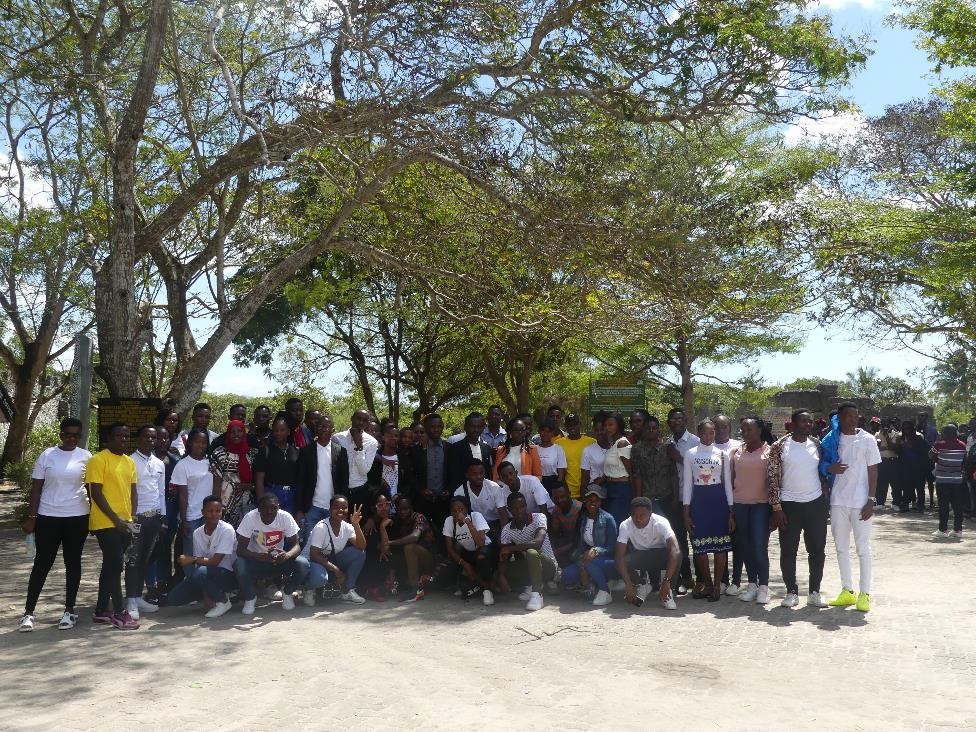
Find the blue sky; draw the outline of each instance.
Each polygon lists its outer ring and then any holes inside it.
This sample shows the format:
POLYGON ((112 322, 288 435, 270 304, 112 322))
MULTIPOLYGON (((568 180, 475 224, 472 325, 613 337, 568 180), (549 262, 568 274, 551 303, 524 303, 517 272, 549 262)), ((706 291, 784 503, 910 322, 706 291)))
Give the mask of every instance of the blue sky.
MULTIPOLYGON (((866 68, 855 78, 846 93, 866 115, 878 115, 889 105, 928 95, 941 81, 931 70, 924 53, 914 46, 914 33, 887 25, 884 20, 893 11, 889 0, 821 0, 820 5, 832 13, 837 32, 854 35, 867 34, 873 39, 874 54, 869 58, 866 68)), ((906 351, 883 350, 850 338, 849 330, 810 327, 804 347, 796 354, 763 356, 748 367, 729 366, 707 369, 708 373, 730 381, 740 378, 749 371, 758 372, 769 383, 784 383, 801 376, 816 376, 840 379, 860 366, 878 368, 883 375, 899 376, 918 383, 911 375, 932 364, 925 356, 906 351)), ((234 365, 229 348, 208 376, 206 386, 208 391, 237 393, 245 395, 265 395, 276 391, 277 385, 266 377, 259 368, 242 369, 234 365)), ((809 135, 843 126, 845 119, 803 125, 809 135)))

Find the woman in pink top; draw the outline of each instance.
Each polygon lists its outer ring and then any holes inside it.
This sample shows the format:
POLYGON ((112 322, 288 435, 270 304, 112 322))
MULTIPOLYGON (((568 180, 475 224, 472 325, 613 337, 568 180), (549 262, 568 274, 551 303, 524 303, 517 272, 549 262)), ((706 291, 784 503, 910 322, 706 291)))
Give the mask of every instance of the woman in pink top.
POLYGON ((765 604, 769 601, 769 566, 768 547, 770 508, 768 497, 768 474, 767 469, 770 446, 763 441, 761 423, 758 417, 747 417, 740 422, 743 444, 732 452, 731 458, 733 481, 733 507, 736 529, 734 538, 736 553, 744 557, 749 584, 739 596, 741 601, 765 604))

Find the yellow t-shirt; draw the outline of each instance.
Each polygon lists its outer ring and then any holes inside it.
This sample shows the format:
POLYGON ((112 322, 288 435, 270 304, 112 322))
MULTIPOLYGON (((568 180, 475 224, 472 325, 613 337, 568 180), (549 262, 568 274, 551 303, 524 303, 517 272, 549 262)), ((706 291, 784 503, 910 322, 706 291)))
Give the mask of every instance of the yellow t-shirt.
MULTIPOLYGON (((103 496, 108 504, 121 520, 132 521, 131 486, 137 482, 136 465, 129 455, 117 455, 105 448, 90 459, 86 468, 86 482, 90 484, 101 484, 103 496)), ((114 524, 92 500, 89 526, 90 530, 113 528, 114 524)))
POLYGON ((580 481, 581 462, 583 450, 588 446, 597 442, 593 437, 583 435, 579 438, 574 440, 567 437, 562 437, 556 440, 563 449, 566 455, 567 465, 565 482, 572 497, 580 497, 581 486, 580 481))

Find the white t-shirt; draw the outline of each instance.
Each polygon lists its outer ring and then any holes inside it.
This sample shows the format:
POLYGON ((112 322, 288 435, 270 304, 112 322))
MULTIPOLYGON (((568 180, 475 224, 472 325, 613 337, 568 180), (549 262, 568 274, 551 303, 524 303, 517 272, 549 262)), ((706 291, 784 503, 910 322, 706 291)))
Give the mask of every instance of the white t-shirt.
POLYGON ((875 437, 859 427, 853 435, 840 434, 839 461, 849 466, 844 473, 835 476, 831 492, 831 505, 852 508, 861 508, 867 503, 869 494, 868 467, 881 463, 881 458, 875 437))
MULTIPOLYGON (((475 551, 477 546, 467 525, 462 523, 456 526, 453 516, 449 516, 445 521, 442 534, 446 537, 452 537, 465 549, 469 551, 475 551)), ((491 541, 487 534, 489 527, 487 522, 484 516, 478 512, 472 511, 470 515, 474 526, 479 531, 484 532, 485 544, 490 544, 491 541)))
POLYGON ((165 491, 166 487, 165 478, 165 464, 154 453, 147 456, 137 450, 130 456, 136 464, 137 474, 137 505, 135 513, 145 513, 155 509, 160 511, 161 515, 165 518, 166 514, 165 491))
POLYGON ((729 456, 733 450, 737 449, 743 443, 736 439, 730 439, 723 443, 713 443, 715 447, 719 448, 729 456))
POLYGON ((192 457, 188 456, 180 460, 174 469, 170 482, 173 486, 187 486, 187 520, 191 521, 202 518, 202 503, 204 498, 214 493, 213 484, 213 476, 210 471, 209 459, 205 458, 198 460, 192 457))
POLYGON ((308 544, 319 548, 326 556, 330 556, 343 550, 349 542, 356 537, 355 527, 349 522, 341 522, 338 535, 332 532, 331 522, 327 519, 323 519, 316 524, 311 532, 308 544))
POLYGON ((388 487, 391 500, 397 495, 399 480, 399 456, 395 454, 393 455, 382 455, 382 478, 388 487), (389 465, 386 461, 393 461, 389 465))
POLYGON ((685 455, 682 465, 684 476, 682 483, 682 501, 684 506, 690 506, 692 499, 694 485, 707 486, 723 484, 728 506, 733 505, 733 488, 731 474, 731 459, 720 449, 714 445, 704 445, 700 444, 690 449, 685 455))
POLYGON ((604 475, 604 465, 609 447, 605 448, 601 447, 598 443, 592 443, 584 448, 581 459, 581 470, 585 470, 589 471, 589 477, 591 482, 604 475))
POLYGON ((248 551, 259 553, 267 553, 274 549, 286 551, 285 539, 297 536, 299 529, 298 524, 288 512, 279 509, 271 524, 263 524, 259 509, 253 509, 244 516, 237 529, 237 534, 242 537, 249 537, 248 551))
POLYGON ((316 441, 317 471, 316 483, 312 501, 313 506, 323 509, 328 509, 334 493, 332 470, 332 454, 333 448, 332 443, 324 447, 316 441))
POLYGON ((213 534, 207 536, 204 525, 194 530, 193 537, 193 556, 210 558, 217 554, 224 555, 218 566, 225 569, 232 571, 236 555, 237 542, 234 527, 221 519, 215 528, 213 534))
MULTIPOLYGON (((545 488, 539 479, 534 476, 519 475, 520 487, 519 491, 524 497, 526 501, 528 511, 531 513, 538 513, 540 506, 547 507, 550 512, 556 507, 545 488)), ((511 489, 506 485, 502 487, 505 501, 503 505, 507 506, 508 495, 511 493, 511 489)))
POLYGON ((583 536, 584 543, 589 547, 593 547, 594 545, 593 535, 594 527, 594 519, 587 517, 585 521, 583 536))
POLYGON ((86 464, 92 456, 89 451, 77 447, 69 451, 56 447, 50 447, 43 451, 35 463, 32 474, 33 479, 44 480, 37 514, 52 517, 70 517, 90 514, 89 498, 85 485, 85 476, 86 464))
POLYGON ((804 444, 789 438, 784 443, 782 462, 781 501, 804 502, 814 501, 822 495, 822 487, 819 475, 819 450, 817 444, 809 437, 804 444))
POLYGON ((522 469, 522 449, 516 447, 511 450, 500 462, 509 462, 515 468, 516 472, 521 473, 522 469))
POLYGON ((360 487, 366 483, 368 473, 372 466, 379 447, 377 440, 367 433, 363 432, 362 437, 363 449, 357 449, 350 430, 335 434, 333 440, 346 449, 349 467, 349 489, 360 487))
MULTIPOLYGON (((481 515, 488 521, 496 521, 500 518, 498 512, 498 508, 506 508, 506 500, 508 491, 503 489, 499 484, 489 479, 484 479, 480 494, 476 495, 473 489, 469 487, 468 495, 470 504, 470 510, 481 515)), ((463 483, 454 493, 455 496, 464 496, 465 492, 463 483)))
POLYGON ((463 431, 452 435, 445 440, 449 444, 455 444, 461 441, 466 439, 467 435, 463 431))
POLYGON ((624 544, 631 543, 634 549, 640 551, 649 549, 664 548, 669 537, 674 539, 675 535, 667 519, 656 514, 651 514, 649 522, 644 528, 639 528, 634 525, 633 519, 629 517, 621 522, 618 534, 617 543, 624 544))
POLYGON ((553 476, 557 475, 557 469, 567 469, 567 459, 564 449, 558 444, 555 443, 548 447, 538 446, 537 448, 540 459, 542 472, 542 476, 553 476))

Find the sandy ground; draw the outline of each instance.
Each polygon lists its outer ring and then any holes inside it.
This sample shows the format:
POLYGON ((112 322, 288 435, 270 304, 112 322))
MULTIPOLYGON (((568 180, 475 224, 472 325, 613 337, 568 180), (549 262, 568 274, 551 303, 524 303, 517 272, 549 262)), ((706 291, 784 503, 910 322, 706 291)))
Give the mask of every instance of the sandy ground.
MULTIPOLYGON (((41 597, 34 634, 13 632, 22 610, 29 564, 24 560, 22 536, 11 529, 0 532, 0 729, 336 729, 594 729, 851 730, 976 728, 976 615, 973 610, 976 536, 962 542, 933 542, 933 519, 885 514, 876 519, 874 609, 867 616, 851 610, 778 607, 783 592, 773 540, 773 602, 763 608, 727 597, 715 604, 682 598, 675 613, 650 604, 637 611, 621 601, 597 610, 570 596, 548 596, 545 609, 529 614, 516 599, 502 599, 492 608, 437 595, 414 605, 374 604, 358 607, 331 602, 285 614, 278 603, 259 604, 256 616, 245 619, 237 607, 221 619, 204 622, 200 608, 163 609, 130 634, 90 624, 99 553, 92 538, 86 548, 86 570, 78 606, 84 620, 70 633, 56 630, 63 594, 63 570, 56 566, 41 597)), ((833 545, 829 543, 824 591, 839 590, 833 545)), ((805 593, 805 559, 801 559, 801 593, 805 593)))

